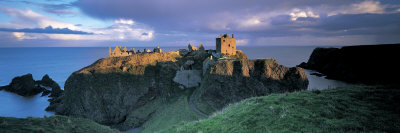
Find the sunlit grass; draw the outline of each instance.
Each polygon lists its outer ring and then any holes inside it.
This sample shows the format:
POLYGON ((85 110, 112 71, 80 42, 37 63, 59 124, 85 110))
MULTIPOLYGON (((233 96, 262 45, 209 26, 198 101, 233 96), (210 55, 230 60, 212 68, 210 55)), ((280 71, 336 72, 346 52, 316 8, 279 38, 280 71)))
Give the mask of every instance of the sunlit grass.
POLYGON ((213 117, 200 121, 189 122, 174 126, 164 132, 257 132, 400 132, 400 98, 400 90, 380 87, 356 86, 350 86, 333 89, 297 92, 284 94, 274 94, 267 96, 251 98, 238 103, 230 105, 217 114, 213 117))

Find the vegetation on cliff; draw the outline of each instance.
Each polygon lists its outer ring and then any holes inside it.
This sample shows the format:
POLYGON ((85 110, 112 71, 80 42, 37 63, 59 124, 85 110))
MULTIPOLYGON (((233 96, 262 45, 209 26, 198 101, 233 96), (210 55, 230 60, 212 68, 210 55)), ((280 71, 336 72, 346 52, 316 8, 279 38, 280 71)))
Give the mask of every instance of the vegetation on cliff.
POLYGON ((218 104, 219 109, 230 103, 254 96, 266 95, 270 93, 292 91, 305 89, 308 83, 303 70, 300 68, 288 68, 278 64, 275 60, 271 61, 267 59, 259 60, 237 60, 247 58, 243 53, 235 58, 222 60, 220 64, 203 65, 205 59, 210 59, 211 54, 203 50, 204 51, 193 51, 180 56, 177 52, 159 53, 146 53, 136 54, 131 56, 104 58, 97 61, 91 65, 73 73, 67 80, 65 84, 65 93, 58 98, 54 99, 49 109, 54 111, 58 114, 88 118, 101 124, 108 125, 122 131, 140 127, 142 132, 153 132, 161 130, 182 122, 195 121, 206 117, 206 115, 197 110, 196 106, 193 106, 192 96, 196 97, 200 85, 201 94, 197 97, 206 99, 215 95, 209 93, 214 93, 218 94, 225 93, 227 89, 233 92, 224 97, 218 97, 215 99, 218 104), (189 86, 185 86, 181 83, 176 81, 183 78, 178 72, 196 71, 200 83, 192 84, 189 86), (213 89, 212 87, 202 88, 202 86, 211 86, 216 87, 220 84, 219 80, 231 85, 213 89), (226 77, 228 73, 217 73, 216 69, 221 69, 220 71, 229 71, 232 77, 226 77), (230 86, 240 80, 244 85, 230 86), (202 70, 211 71, 204 78, 202 70), (223 66, 224 63, 236 64, 232 66, 223 66), (238 68, 237 63, 242 62, 243 67, 238 68), (211 67, 211 69, 203 69, 204 66, 211 67), (211 80, 217 80, 216 84, 211 80))
POLYGON ((83 117, 91 119, 102 124, 110 125, 120 123, 124 121, 130 111, 145 104, 149 101, 153 100, 161 95, 167 96, 172 95, 174 90, 178 85, 172 81, 176 71, 179 69, 178 60, 179 55, 172 53, 154 53, 150 54, 137 54, 130 56, 122 57, 104 58, 97 61, 91 65, 78 71, 73 73, 67 80, 65 86, 65 93, 60 104, 56 107, 55 111, 59 114, 63 114, 83 117))
POLYGON ((165 132, 237 132, 400 132, 400 98, 400 90, 396 88, 377 87, 369 86, 350 86, 333 89, 308 91, 279 94, 273 94, 266 96, 250 98, 235 104, 230 105, 210 118, 204 120, 182 123, 164 131, 165 132))
POLYGON ((308 80, 304 71, 298 67, 289 68, 279 64, 275 59, 257 59, 255 60, 228 60, 216 62, 206 73, 200 87, 197 91, 194 97, 196 106, 203 112, 210 114, 218 110, 231 103, 237 102, 250 97, 263 96, 273 93, 294 92, 292 91, 306 90, 308 85, 308 80))
POLYGON ((65 132, 76 132, 83 133, 87 132, 98 133, 117 133, 118 131, 102 125, 96 123, 90 120, 82 118, 75 118, 73 117, 61 116, 56 115, 51 117, 39 118, 30 117, 26 118, 0 117, 0 133, 30 133, 35 132, 39 133, 46 132, 58 133, 65 132))

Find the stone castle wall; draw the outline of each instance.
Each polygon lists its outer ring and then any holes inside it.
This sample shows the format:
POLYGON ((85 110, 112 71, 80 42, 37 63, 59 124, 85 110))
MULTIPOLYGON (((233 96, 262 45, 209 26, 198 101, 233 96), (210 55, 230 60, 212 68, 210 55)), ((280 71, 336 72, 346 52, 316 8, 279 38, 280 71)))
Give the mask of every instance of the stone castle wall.
POLYGON ((236 53, 236 37, 235 39, 233 34, 232 33, 232 38, 227 34, 223 35, 222 35, 218 38, 216 38, 216 48, 217 52, 220 52, 222 54, 235 55, 236 53))

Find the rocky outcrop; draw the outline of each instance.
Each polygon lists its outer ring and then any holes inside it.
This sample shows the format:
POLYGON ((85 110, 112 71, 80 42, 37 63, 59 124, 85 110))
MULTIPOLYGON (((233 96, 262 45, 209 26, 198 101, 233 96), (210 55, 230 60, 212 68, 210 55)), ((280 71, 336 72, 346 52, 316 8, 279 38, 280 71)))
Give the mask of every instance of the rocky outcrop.
POLYGON ((84 117, 95 121, 102 124, 111 125, 120 123, 124 121, 130 111, 145 104, 153 99, 162 95, 172 96, 173 89, 177 89, 179 85, 172 80, 175 76, 176 72, 184 62, 177 53, 143 53, 130 56, 122 57, 104 58, 97 61, 91 65, 78 71, 73 73, 67 80, 65 84, 65 94, 58 100, 62 100, 51 107, 56 113, 61 114, 84 117))
POLYGON ((32 74, 28 73, 28 74, 21 76, 16 77, 12 79, 12 81, 9 85, 1 87, 0 86, 0 90, 3 89, 7 91, 15 93, 22 96, 30 96, 35 95, 41 92, 43 92, 42 96, 46 95, 51 94, 50 97, 57 97, 61 95, 63 91, 61 89, 58 84, 54 81, 46 74, 42 79, 42 80, 35 81, 32 76, 32 74))
POLYGON ((1 89, 5 89, 7 91, 15 93, 22 96, 30 96, 35 95, 41 92, 43 92, 42 96, 47 96, 45 95, 51 94, 50 97, 57 97, 61 95, 63 91, 56 82, 51 79, 47 74, 42 78, 42 80, 35 81, 32 76, 32 74, 28 73, 28 74, 21 76, 15 77, 10 84, 6 86, 0 87, 0 91, 1 89))
POLYGON ((308 69, 316 70, 323 74, 327 75, 327 78, 337 79, 353 83, 374 84, 395 85, 399 85, 398 78, 392 78, 398 75, 400 75, 400 71, 397 70, 400 66, 396 61, 400 54, 400 44, 387 44, 383 45, 370 45, 354 46, 350 46, 339 48, 316 48, 312 53, 307 63, 304 62, 298 66, 308 69))
POLYGON ((60 86, 46 74, 47 75, 44 75, 40 81, 36 81, 41 85, 44 86, 49 87, 52 89, 50 90, 52 91, 46 90, 50 92, 48 93, 51 93, 50 97, 59 97, 63 92, 63 90, 61 90, 60 86))
POLYGON ((290 92, 302 90, 306 90, 308 85, 308 80, 305 73, 302 68, 297 67, 289 68, 278 64, 276 60, 272 59, 259 59, 255 60, 235 60, 219 61, 215 63, 215 65, 211 66, 208 72, 206 73, 201 85, 200 92, 195 103, 205 103, 215 109, 220 109, 230 103, 237 102, 250 97, 267 95, 271 93, 277 93, 290 92))
POLYGON ((36 83, 31 74, 30 73, 25 75, 16 77, 12 79, 12 81, 9 85, 1 87, 1 88, 6 90, 7 91, 15 93, 22 96, 30 96, 35 95, 43 91, 45 89, 36 84, 36 83))

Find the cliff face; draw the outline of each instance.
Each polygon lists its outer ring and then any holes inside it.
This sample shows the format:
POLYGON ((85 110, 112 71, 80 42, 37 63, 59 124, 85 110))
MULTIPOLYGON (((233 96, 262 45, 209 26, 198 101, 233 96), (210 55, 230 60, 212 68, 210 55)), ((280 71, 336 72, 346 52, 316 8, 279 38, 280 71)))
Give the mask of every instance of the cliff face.
POLYGON ((176 88, 177 84, 172 81, 176 71, 179 67, 177 58, 180 56, 173 53, 154 53, 152 54, 140 54, 124 57, 105 58, 97 61, 93 64, 74 73, 68 78, 65 84, 65 91, 61 104, 55 107, 55 111, 60 114, 79 116, 91 119, 102 124, 116 124, 124 121, 129 111, 140 106, 160 95, 162 91, 167 91, 172 88, 176 88))
POLYGON ((354 83, 375 84, 399 84, 398 79, 392 77, 400 74, 398 70, 400 66, 396 61, 398 56, 400 58, 400 44, 387 44, 385 45, 375 45, 353 46, 343 47, 339 49, 337 48, 316 48, 311 55, 309 60, 307 63, 303 63, 298 66, 308 69, 316 70, 324 74, 329 78, 341 80, 354 83))
MULTIPOLYGON (((51 106, 47 109, 54 110, 58 114, 62 114, 88 118, 102 124, 111 125, 122 130, 140 126, 147 121, 153 121, 149 123, 158 123, 152 115, 165 117, 170 116, 176 116, 177 111, 167 111, 167 114, 161 113, 167 108, 157 108, 179 103, 179 107, 185 107, 189 108, 188 101, 180 102, 176 102, 177 99, 192 99, 190 95, 195 96, 201 94, 200 98, 213 101, 216 105, 211 105, 220 108, 229 103, 253 96, 265 95, 276 92, 284 92, 307 89, 308 81, 305 74, 301 68, 288 68, 278 64, 275 60, 271 59, 253 60, 236 60, 214 61, 208 65, 203 65, 203 62, 211 56, 207 52, 194 51, 181 56, 177 53, 164 53, 136 54, 131 56, 106 58, 97 61, 91 65, 78 71, 73 73, 67 80, 65 84, 65 91, 63 95, 53 100, 51 106), (190 77, 186 80, 182 79, 188 76, 193 76, 194 71, 196 76, 196 82, 189 84, 190 77), (203 93, 190 93, 194 90, 203 92, 203 93), (209 69, 203 69, 203 66, 210 67, 209 69), (203 76, 201 70, 206 70, 203 76), (196 87, 200 84, 200 88, 196 87)), ((188 119, 193 120, 197 117, 192 109, 186 110, 186 114, 181 112, 181 116, 172 118, 177 122, 188 119)), ((143 124, 149 128, 156 125, 143 124)), ((168 108, 167 110, 181 110, 168 108)), ((242 58, 246 58, 243 53, 242 58)))
POLYGON ((301 90, 306 90, 308 85, 308 80, 304 71, 298 67, 289 68, 278 64, 276 60, 272 59, 258 59, 256 60, 251 60, 219 61, 209 69, 204 78, 198 96, 196 96, 197 102, 194 103, 205 103, 207 104, 216 110, 220 109, 230 103, 237 102, 246 98, 257 96, 263 96, 272 93, 276 93, 289 92, 301 90))

